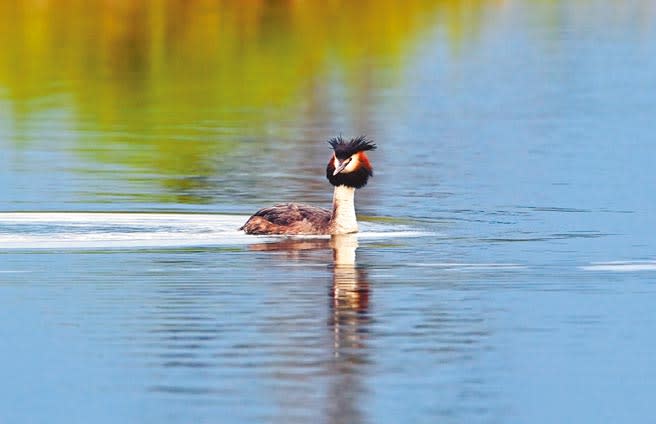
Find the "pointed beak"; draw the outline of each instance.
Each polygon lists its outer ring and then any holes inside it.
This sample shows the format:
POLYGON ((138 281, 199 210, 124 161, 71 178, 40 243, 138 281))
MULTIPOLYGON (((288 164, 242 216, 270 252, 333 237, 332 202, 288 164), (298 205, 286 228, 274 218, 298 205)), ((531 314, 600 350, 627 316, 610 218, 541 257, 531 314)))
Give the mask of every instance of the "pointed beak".
POLYGON ((340 165, 334 170, 333 175, 334 176, 341 172, 350 162, 350 158, 348 158, 340 163, 340 165))

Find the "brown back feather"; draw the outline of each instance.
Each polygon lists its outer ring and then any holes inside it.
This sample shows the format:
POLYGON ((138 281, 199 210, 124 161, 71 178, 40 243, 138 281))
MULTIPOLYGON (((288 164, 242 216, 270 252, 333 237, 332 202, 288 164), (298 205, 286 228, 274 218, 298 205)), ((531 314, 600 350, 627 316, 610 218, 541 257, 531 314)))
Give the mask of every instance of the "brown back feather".
POLYGON ((279 204, 272 207, 262 209, 256 212, 240 229, 245 231, 248 234, 328 234, 331 217, 332 213, 325 209, 312 206, 294 203, 289 203, 285 204, 279 204))

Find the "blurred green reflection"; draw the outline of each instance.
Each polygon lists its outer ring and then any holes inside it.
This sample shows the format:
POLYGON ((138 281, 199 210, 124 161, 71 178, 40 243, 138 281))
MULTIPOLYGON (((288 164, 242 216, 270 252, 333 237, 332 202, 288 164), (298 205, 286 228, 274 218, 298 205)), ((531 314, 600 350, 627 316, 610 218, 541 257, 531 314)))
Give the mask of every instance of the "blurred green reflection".
MULTIPOLYGON (((76 154, 87 161, 124 167, 140 175, 154 174, 166 190, 188 192, 205 177, 224 172, 229 165, 219 160, 250 141, 249 146, 260 146, 266 139, 287 140, 294 131, 303 133, 303 140, 332 133, 329 116, 340 111, 328 105, 327 80, 339 73, 340 91, 354 112, 355 127, 367 130, 367 117, 376 101, 372 93, 395 82, 411 46, 422 33, 443 25, 449 42, 457 47, 463 35, 478 27, 484 2, 472 1, 383 0, 355 2, 336 0, 322 2, 250 0, 246 1, 159 0, 144 1, 20 0, 0 2, 0 98, 8 102, 12 125, 11 139, 16 147, 34 140, 33 128, 38 125, 40 138, 65 126, 66 133, 53 138, 73 138, 76 154), (44 111, 65 110, 58 118, 44 119, 44 111)), ((157 201, 182 201, 163 197, 157 201)), ((199 198, 181 199, 192 203, 199 198)))

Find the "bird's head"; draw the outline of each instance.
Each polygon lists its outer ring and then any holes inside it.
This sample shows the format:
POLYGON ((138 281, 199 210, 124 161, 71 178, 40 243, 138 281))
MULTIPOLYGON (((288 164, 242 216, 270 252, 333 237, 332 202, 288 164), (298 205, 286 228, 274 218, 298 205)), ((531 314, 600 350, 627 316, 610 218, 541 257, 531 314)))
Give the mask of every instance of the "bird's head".
POLYGON ((337 186, 343 185, 355 188, 361 188, 367 184, 369 177, 373 176, 373 170, 365 151, 375 150, 377 145, 363 135, 346 142, 341 136, 333 138, 328 141, 333 150, 333 154, 327 165, 326 172, 327 178, 332 185, 337 186))

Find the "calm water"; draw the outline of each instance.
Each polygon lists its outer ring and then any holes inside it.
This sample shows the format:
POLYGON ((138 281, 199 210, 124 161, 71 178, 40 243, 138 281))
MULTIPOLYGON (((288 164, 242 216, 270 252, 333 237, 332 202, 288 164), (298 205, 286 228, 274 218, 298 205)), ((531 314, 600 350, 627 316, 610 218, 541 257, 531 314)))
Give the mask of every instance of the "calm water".
POLYGON ((651 1, 431 2, 409 0, 400 5, 393 1, 319 4, 253 2, 236 4, 99 2, 93 8, 74 2, 64 9, 48 2, 5 2, 0 8, 0 325, 2 372, 0 422, 101 423, 240 423, 244 422, 427 423, 651 422, 656 382, 656 283, 655 167, 656 8, 651 1), (346 136, 367 133, 380 145, 370 156, 376 175, 356 199, 363 232, 353 237, 284 240, 246 236, 235 230, 252 211, 275 202, 292 200, 328 206, 332 194, 322 172, 330 154, 325 140, 340 133, 346 136))

